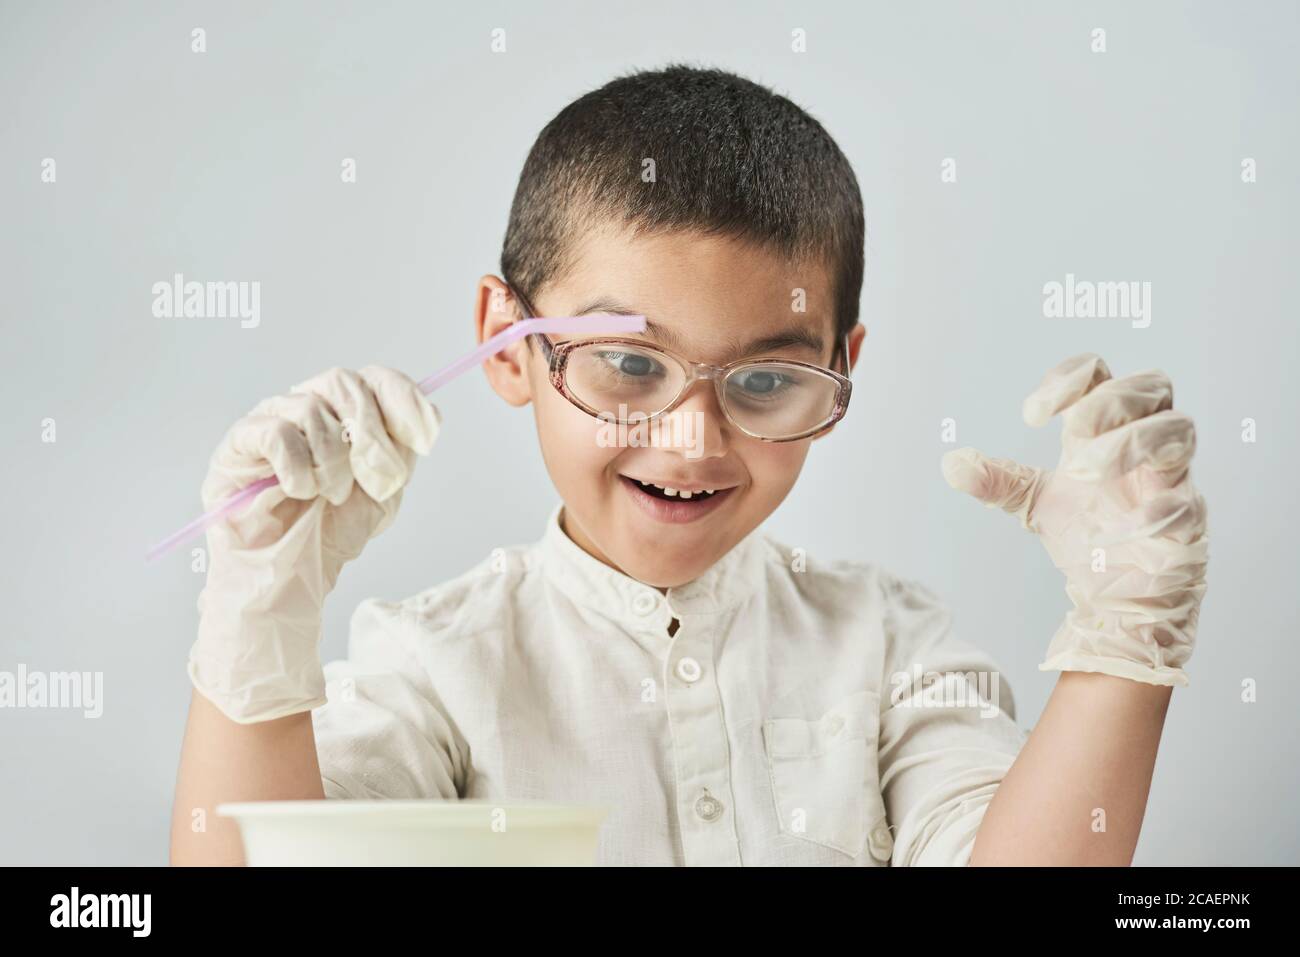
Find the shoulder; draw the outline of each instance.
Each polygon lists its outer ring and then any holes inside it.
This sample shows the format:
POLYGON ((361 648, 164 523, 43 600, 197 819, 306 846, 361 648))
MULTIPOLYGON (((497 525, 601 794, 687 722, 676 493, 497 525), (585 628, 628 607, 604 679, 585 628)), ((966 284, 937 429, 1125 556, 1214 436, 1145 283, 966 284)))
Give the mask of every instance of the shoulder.
POLYGON ((924 583, 869 561, 823 557, 783 543, 769 535, 763 535, 768 595, 785 595, 788 602, 796 603, 818 620, 848 627, 855 634, 878 635, 887 657, 909 656, 951 640, 952 617, 946 603, 924 583))
POLYGON ((497 548, 461 575, 399 600, 372 598, 361 602, 352 616, 353 637, 373 631, 412 632, 427 636, 478 633, 498 629, 512 617, 514 607, 527 599, 540 583, 539 546, 535 543, 497 548))
POLYGON ((934 592, 920 582, 897 574, 877 563, 860 560, 825 557, 796 546, 790 546, 767 534, 762 534, 761 541, 769 582, 787 582, 806 599, 817 604, 831 604, 861 608, 869 607, 888 617, 905 618, 920 616, 947 615, 944 603, 934 592))

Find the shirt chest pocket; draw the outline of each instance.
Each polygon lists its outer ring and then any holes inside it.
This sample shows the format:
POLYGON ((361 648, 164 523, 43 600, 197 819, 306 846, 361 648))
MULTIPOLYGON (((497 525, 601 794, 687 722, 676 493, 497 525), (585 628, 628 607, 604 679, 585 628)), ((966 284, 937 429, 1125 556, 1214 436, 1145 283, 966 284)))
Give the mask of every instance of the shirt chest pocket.
POLYGON ((842 699, 815 719, 778 717, 763 722, 763 737, 780 830, 785 834, 834 849, 853 858, 867 850, 877 862, 888 863, 894 847, 879 786, 878 763, 879 695, 865 690, 842 699))

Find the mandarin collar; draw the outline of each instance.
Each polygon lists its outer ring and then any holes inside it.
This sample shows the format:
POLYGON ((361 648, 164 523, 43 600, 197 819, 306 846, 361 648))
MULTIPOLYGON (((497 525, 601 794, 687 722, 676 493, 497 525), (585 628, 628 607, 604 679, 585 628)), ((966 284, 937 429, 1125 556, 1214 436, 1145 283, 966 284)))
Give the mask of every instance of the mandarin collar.
POLYGON ((592 609, 621 622, 634 621, 662 631, 673 617, 722 614, 749 598, 762 583, 765 543, 759 529, 755 529, 696 579, 683 585, 669 588, 666 594, 604 564, 577 545, 564 531, 561 525, 563 506, 560 502, 551 512, 542 542, 545 571, 551 582, 577 604, 592 609))

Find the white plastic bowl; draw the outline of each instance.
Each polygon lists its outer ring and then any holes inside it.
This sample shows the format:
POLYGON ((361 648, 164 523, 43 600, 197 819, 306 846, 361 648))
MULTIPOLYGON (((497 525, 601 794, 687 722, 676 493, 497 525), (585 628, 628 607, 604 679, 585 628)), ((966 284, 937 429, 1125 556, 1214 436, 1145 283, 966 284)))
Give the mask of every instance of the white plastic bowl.
POLYGON ((248 802, 218 805, 217 814, 235 818, 240 828, 248 866, 594 866, 599 828, 610 809, 606 806, 470 800, 322 800, 248 802))

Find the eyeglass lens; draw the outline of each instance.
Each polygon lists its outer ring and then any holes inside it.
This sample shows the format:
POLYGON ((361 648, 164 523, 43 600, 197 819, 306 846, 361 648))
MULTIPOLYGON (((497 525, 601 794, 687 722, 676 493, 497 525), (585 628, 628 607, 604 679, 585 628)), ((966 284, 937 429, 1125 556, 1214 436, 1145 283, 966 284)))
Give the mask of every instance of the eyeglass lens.
MULTIPOLYGON (((772 361, 733 368, 724 379, 722 392, 726 413, 745 431, 767 438, 782 438, 801 434, 818 427, 831 417, 839 390, 838 381, 825 374, 793 364, 772 361)), ((680 364, 656 351, 623 344, 601 343, 577 347, 568 354, 565 383, 574 397, 591 408, 619 417, 619 406, 626 406, 627 412, 652 416, 664 410, 678 397, 686 383, 687 374, 680 364)))

